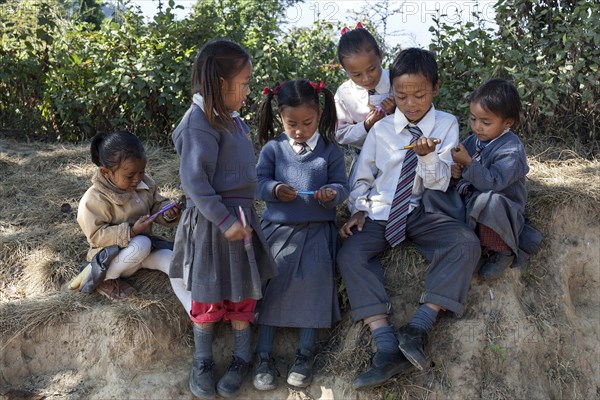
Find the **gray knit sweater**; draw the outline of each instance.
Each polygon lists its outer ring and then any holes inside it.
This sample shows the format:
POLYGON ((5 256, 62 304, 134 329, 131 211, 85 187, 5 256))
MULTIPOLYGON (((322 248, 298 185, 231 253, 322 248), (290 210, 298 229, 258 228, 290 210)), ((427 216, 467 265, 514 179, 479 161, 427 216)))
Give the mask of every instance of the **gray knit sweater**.
POLYGON ((230 214, 223 200, 235 201, 237 199, 247 202, 254 198, 256 183, 255 155, 252 144, 247 136, 248 128, 239 118, 230 130, 216 130, 211 127, 205 114, 198 106, 192 104, 173 133, 173 141, 180 158, 180 172, 181 185, 186 195, 199 210, 203 216, 216 225, 223 233, 237 220, 236 216, 230 214))
POLYGON ((283 133, 276 138, 268 142, 261 151, 257 167, 258 182, 257 191, 257 198, 266 201, 266 209, 262 214, 263 219, 273 222, 287 224, 298 224, 309 222, 334 221, 336 213, 335 207, 348 198, 349 190, 345 169, 344 157, 342 152, 336 144, 331 143, 327 144, 320 138, 315 148, 303 155, 298 155, 288 142, 288 137, 283 133), (291 202, 285 203, 278 200, 274 195, 274 189, 278 183, 285 183, 300 191, 315 191, 325 186, 337 190, 337 196, 333 201, 326 203, 320 203, 311 196, 299 195, 291 202))

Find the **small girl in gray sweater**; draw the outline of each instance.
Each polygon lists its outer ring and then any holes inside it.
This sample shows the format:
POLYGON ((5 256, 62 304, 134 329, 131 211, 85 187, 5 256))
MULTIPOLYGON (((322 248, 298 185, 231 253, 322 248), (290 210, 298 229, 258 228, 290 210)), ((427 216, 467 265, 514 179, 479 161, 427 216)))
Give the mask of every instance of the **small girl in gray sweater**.
POLYGON ((296 359, 287 376, 287 384, 298 387, 305 387, 311 383, 316 328, 328 328, 340 318, 335 281, 335 264, 337 245, 337 232, 335 224, 336 206, 348 198, 348 187, 343 154, 335 142, 336 114, 333 93, 322 84, 299 79, 286 82, 273 90, 265 89, 266 97, 261 105, 259 133, 263 142, 268 141, 261 151, 257 167, 258 182, 257 197, 266 202, 261 225, 278 268, 278 275, 269 281, 263 291, 263 298, 257 308, 257 319, 259 328, 256 351, 257 357, 253 383, 257 390, 270 390, 276 387, 276 371, 271 357, 273 339, 276 327, 300 327, 296 359), (277 98, 278 112, 283 124, 284 132, 276 136, 272 103, 273 98, 277 98), (322 93, 325 107, 320 108, 319 97, 322 93))

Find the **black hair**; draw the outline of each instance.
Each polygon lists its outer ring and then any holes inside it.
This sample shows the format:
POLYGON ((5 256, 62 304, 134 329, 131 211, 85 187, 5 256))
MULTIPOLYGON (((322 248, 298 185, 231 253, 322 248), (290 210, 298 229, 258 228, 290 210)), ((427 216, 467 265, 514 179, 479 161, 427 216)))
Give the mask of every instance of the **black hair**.
POLYGON ((504 119, 512 118, 515 124, 519 123, 521 111, 521 101, 517 90, 513 83, 503 78, 492 78, 484 83, 472 92, 468 98, 469 103, 478 103, 484 110, 500 116, 504 119))
POLYGON ((275 91, 269 91, 261 103, 259 113, 259 126, 258 133, 261 143, 265 143, 277 134, 274 127, 274 114, 272 104, 273 97, 277 97, 277 106, 279 111, 286 107, 296 107, 305 104, 314 107, 318 112, 320 109, 319 92, 323 93, 324 97, 323 109, 320 115, 318 127, 320 133, 325 143, 335 143, 335 133, 337 122, 337 114, 335 104, 334 94, 327 88, 305 79, 297 79, 284 82, 275 91))
POLYGON ((96 134, 92 139, 91 144, 91 154, 92 162, 99 167, 107 168, 112 171, 119 167, 124 160, 130 159, 145 160, 146 158, 145 151, 142 144, 138 138, 130 132, 124 131, 115 131, 117 132, 107 133, 105 132, 96 134))
POLYGON ((205 110, 215 110, 218 117, 213 112, 206 112, 209 123, 214 128, 224 124, 233 124, 233 121, 223 101, 221 86, 221 79, 228 80, 237 75, 251 60, 251 58, 247 51, 238 44, 227 39, 212 39, 205 44, 200 50, 196 56, 192 70, 192 94, 198 93, 203 96, 205 108, 205 110))
POLYGON ((434 54, 430 51, 419 48, 408 48, 400 52, 394 60, 390 69, 390 84, 393 84, 393 79, 402 75, 409 74, 422 75, 435 87, 438 82, 438 66, 434 54))
POLYGON ((383 58, 382 52, 377 42, 371 33, 367 29, 361 28, 357 28, 348 31, 341 35, 338 45, 337 53, 339 62, 342 67, 344 66, 343 59, 364 51, 367 52, 374 51, 381 61, 383 58))

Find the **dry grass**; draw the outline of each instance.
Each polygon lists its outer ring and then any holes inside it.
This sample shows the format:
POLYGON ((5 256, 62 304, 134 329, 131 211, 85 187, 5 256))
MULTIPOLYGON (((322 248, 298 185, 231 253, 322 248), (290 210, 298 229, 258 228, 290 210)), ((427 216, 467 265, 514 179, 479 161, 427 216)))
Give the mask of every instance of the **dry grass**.
MULTIPOLYGON (((0 189, 0 336, 4 344, 21 333, 43 326, 61 324, 73 315, 100 306, 109 307, 118 317, 123 331, 136 332, 143 341, 153 341, 154 334, 147 321, 157 319, 172 331, 176 341, 190 346, 189 321, 171 291, 168 279, 159 272, 142 271, 132 277, 132 284, 138 289, 139 295, 120 303, 113 303, 97 295, 81 295, 65 291, 65 284, 75 275, 88 247, 75 219, 79 199, 89 186, 94 167, 89 160, 87 145, 28 144, 0 139, 0 167, 2 174, 0 189), (71 205, 71 212, 60 211, 63 204, 71 205)), ((569 207, 586 209, 591 224, 600 220, 600 161, 583 159, 572 152, 556 149, 544 149, 530 156, 528 217, 547 237, 557 210, 569 207)), ((368 331, 359 324, 353 324, 346 312, 322 346, 317 362, 318 372, 339 377, 349 382, 369 365, 372 345, 368 331)), ((544 244, 540 254, 533 258, 530 266, 523 274, 523 305, 533 323, 541 329, 545 326, 554 329, 553 320, 561 311, 556 301, 556 287, 547 286, 553 271, 546 266, 550 263, 548 244, 544 244)), ((417 302, 427 264, 413 245, 406 245, 384 253, 382 259, 386 273, 386 282, 390 295, 417 302)), ((413 371, 369 392, 369 399, 425 399, 434 397, 452 385, 444 363, 422 372, 413 371)), ((160 185, 163 195, 175 198, 179 195, 176 156, 173 151, 148 148, 148 171, 160 185)), ((548 380, 561 388, 560 395, 569 396, 578 379, 577 371, 565 360, 558 359, 552 369, 548 371, 548 380)), ((483 378, 482 396, 486 398, 510 398, 514 392, 495 375, 488 373, 483 378)), ((486 322, 488 344, 501 342, 507 320, 500 312, 489 316, 486 322)), ((338 211, 338 223, 342 223, 349 217, 344 207, 338 211)), ((173 238, 173 230, 161 228, 158 233, 173 238)))
MULTIPOLYGON (((0 337, 10 337, 42 325, 60 324, 72 313, 88 309, 100 303, 111 304, 97 295, 86 296, 65 292, 65 284, 74 276, 85 257, 88 247, 76 221, 78 200, 88 188, 95 166, 90 163, 87 145, 65 145, 31 144, 2 140, 0 144, 0 165, 3 171, 0 197, 0 337)), ((141 294, 134 299, 114 305, 127 329, 140 332, 148 340, 151 333, 143 320, 157 317, 169 324, 183 343, 190 343, 186 327, 189 322, 173 294, 167 278, 159 273, 143 271, 131 279, 141 294)), ((174 198, 178 196, 177 158, 174 153, 154 148, 147 148, 148 170, 160 185, 162 194, 174 198)), ((157 233, 173 237, 173 230, 157 226, 157 233)))

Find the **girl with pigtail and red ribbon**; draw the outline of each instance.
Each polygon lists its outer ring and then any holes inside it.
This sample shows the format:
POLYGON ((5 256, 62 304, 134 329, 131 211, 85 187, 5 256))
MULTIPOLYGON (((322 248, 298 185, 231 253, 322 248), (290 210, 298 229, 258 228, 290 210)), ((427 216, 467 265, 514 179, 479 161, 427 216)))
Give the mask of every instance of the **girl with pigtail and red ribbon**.
POLYGON ((299 338, 295 362, 288 372, 287 383, 296 387, 306 387, 312 380, 316 328, 328 328, 340 318, 335 281, 335 266, 338 238, 335 222, 336 207, 348 197, 348 186, 343 153, 335 142, 336 111, 333 93, 324 84, 298 79, 285 82, 272 89, 267 88, 262 92, 265 96, 260 108, 259 136, 264 145, 259 156, 257 167, 257 198, 266 202, 266 208, 262 214, 261 227, 278 268, 278 276, 271 279, 263 289, 263 298, 257 306, 257 323, 259 324, 253 383, 257 390, 271 390, 277 386, 277 374, 272 355, 273 339, 277 327, 299 327, 299 338), (274 100, 277 106, 276 110, 284 131, 275 130, 274 100))

